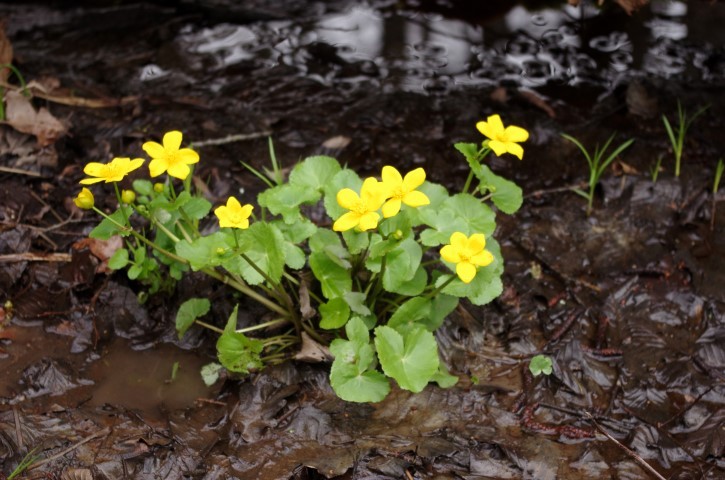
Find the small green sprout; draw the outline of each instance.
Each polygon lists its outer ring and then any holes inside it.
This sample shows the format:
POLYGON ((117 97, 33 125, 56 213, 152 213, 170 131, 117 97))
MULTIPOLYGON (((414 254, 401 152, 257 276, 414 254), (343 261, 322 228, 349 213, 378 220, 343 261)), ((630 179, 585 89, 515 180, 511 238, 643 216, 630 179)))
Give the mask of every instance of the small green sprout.
POLYGON ((703 114, 709 108, 710 104, 700 108, 692 117, 688 118, 686 111, 683 109, 679 99, 677 103, 678 113, 678 119, 677 132, 676 135, 669 121, 665 115, 662 115, 663 122, 664 124, 675 155, 675 176, 679 177, 680 173, 681 159, 683 151, 685 137, 688 130, 696 118, 703 114))
POLYGON ((657 183, 658 176, 661 170, 661 164, 663 159, 663 155, 658 155, 657 159, 655 163, 650 169, 651 178, 653 183, 657 183))
POLYGON ((553 370, 553 363, 550 357, 543 355, 539 354, 531 358, 529 365, 529 369, 533 376, 537 376, 541 374, 547 375, 547 376, 551 374, 553 370))
POLYGON ((621 144, 608 156, 603 161, 602 158, 609 147, 614 138, 614 134, 606 141, 601 149, 598 144, 591 155, 582 144, 575 138, 562 132, 561 136, 572 142, 580 149, 588 163, 590 173, 588 182, 590 191, 586 192, 580 189, 574 188, 573 191, 587 199, 588 203, 587 208, 587 215, 590 215, 593 207, 594 194, 596 186, 602 174, 615 158, 633 143, 635 139, 630 139, 621 144))
POLYGON ((716 167, 712 191, 712 199, 711 218, 710 229, 714 231, 714 226, 716 210, 717 200, 717 193, 719 189, 721 179, 723 172, 725 169, 725 163, 720 158, 716 167))

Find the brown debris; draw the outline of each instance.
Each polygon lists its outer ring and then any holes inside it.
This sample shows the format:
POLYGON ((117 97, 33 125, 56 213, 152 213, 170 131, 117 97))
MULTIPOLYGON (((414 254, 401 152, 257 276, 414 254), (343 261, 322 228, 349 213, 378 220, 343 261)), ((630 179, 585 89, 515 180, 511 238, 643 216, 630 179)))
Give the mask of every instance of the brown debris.
POLYGON ((18 91, 10 90, 5 93, 6 111, 6 122, 16 130, 25 133, 30 134, 35 136, 39 146, 44 147, 51 145, 67 132, 67 127, 50 113, 46 108, 42 107, 37 111, 31 103, 30 99, 18 91))

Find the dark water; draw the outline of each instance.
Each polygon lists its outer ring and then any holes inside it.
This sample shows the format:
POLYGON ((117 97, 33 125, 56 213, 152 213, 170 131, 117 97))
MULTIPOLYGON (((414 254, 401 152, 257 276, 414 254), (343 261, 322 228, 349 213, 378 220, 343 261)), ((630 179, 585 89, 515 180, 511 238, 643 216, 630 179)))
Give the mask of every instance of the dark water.
MULTIPOLYGON (((537 87, 548 84, 572 86, 585 83, 608 87, 638 76, 686 79, 690 81, 716 84, 725 80, 724 33, 720 25, 725 18, 725 7, 716 4, 658 0, 630 17, 617 8, 599 9, 584 1, 580 7, 569 6, 533 9, 520 4, 495 17, 468 20, 444 17, 440 14, 376 8, 369 5, 352 5, 342 13, 331 13, 318 19, 288 20, 249 25, 220 24, 201 29, 188 26, 177 39, 188 52, 198 57, 214 71, 245 63, 266 67, 281 64, 295 67, 299 73, 327 84, 358 83, 362 80, 375 82, 381 89, 439 93, 460 86, 486 86, 504 84, 537 87), (333 68, 319 68, 330 59, 339 60, 333 68)), ((139 74, 148 81, 167 74, 162 66, 149 64, 139 74)))

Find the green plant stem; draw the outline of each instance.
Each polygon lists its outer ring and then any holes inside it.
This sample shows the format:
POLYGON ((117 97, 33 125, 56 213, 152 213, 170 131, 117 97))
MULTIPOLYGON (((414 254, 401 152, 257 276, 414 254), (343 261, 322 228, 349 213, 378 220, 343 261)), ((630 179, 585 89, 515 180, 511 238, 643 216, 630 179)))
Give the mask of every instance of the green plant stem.
POLYGON ((193 322, 203 327, 215 332, 219 334, 223 334, 224 330, 213 325, 207 323, 203 321, 197 319, 193 322))
POLYGON ((424 296, 430 299, 439 293, 449 284, 456 278, 456 275, 452 274, 444 283, 427 294, 424 296))
MULTIPOLYGON (((283 316, 291 316, 290 312, 253 290, 245 284, 235 280, 208 267, 200 270, 207 275, 218 280, 223 283, 230 286, 273 311, 283 316)), ((179 256, 160 247, 153 242, 129 227, 120 224, 100 210, 94 206, 93 209, 99 214, 113 223, 120 229, 125 232, 129 233, 139 240, 160 253, 180 263, 189 265, 189 261, 179 256)), ((178 239, 171 233, 170 238, 175 239, 178 243, 178 239)), ((170 234, 166 228, 167 234, 170 234)))
POLYGON ((243 334, 257 330, 289 323, 289 319, 285 318, 279 318, 249 327, 246 327, 241 329, 237 329, 235 333, 243 333, 243 334))
POLYGON ((119 206, 119 208, 121 211, 124 218, 125 225, 130 227, 130 224, 128 216, 124 208, 121 195, 118 187, 118 183, 117 182, 113 182, 115 192, 119 206))

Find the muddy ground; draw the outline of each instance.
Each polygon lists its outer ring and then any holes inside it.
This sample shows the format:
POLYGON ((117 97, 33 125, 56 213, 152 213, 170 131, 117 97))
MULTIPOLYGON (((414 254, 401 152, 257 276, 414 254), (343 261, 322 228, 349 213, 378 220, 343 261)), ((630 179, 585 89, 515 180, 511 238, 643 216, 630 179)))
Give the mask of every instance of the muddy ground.
MULTIPOLYGON (((222 2, 97 3, 0 5, 16 68, 47 90, 33 101, 63 123, 66 131, 39 137, 0 125, 0 297, 5 326, 0 332, 0 475, 9 475, 31 449, 38 457, 26 477, 74 479, 158 478, 363 479, 383 478, 558 479, 725 479, 725 208, 712 193, 715 164, 725 156, 725 59, 722 2, 657 2, 630 17, 616 7, 604 9, 528 5, 488 12, 444 9, 422 12, 401 3, 279 1, 226 5, 222 2), (200 277, 190 277, 169 294, 146 297, 139 285, 103 267, 103 254, 84 238, 98 219, 72 206, 84 164, 124 153, 141 155, 141 142, 177 128, 193 143, 226 138, 226 142, 198 146, 202 159, 195 174, 215 205, 234 193, 251 202, 260 184, 239 162, 262 166, 267 160, 267 136, 273 137, 278 158, 286 165, 313 154, 329 154, 369 175, 384 164, 425 167, 431 180, 453 188, 463 185, 467 166, 451 146, 456 141, 480 141, 474 123, 493 113, 532 132, 523 161, 492 158, 492 169, 517 181, 527 194, 524 206, 515 216, 498 215, 497 237, 506 260, 505 294, 484 308, 463 304, 437 333, 444 360, 461 381, 447 391, 431 385, 418 395, 395 389, 384 402, 368 406, 337 400, 327 381, 329 365, 289 362, 242 379, 229 379, 207 389, 197 371, 214 357, 214 336, 195 330, 179 342, 172 324, 176 308, 192 292, 209 294, 221 325, 236 302, 228 291, 200 277), (636 141, 603 176, 591 217, 586 215, 586 202, 569 190, 587 179, 586 163, 577 150, 558 135, 566 131, 591 146, 617 132, 617 141, 636 141), (675 119, 678 98, 689 113, 710 105, 689 131, 679 179, 660 115, 675 119), (527 360, 538 352, 554 358, 553 376, 531 378, 527 360), (661 155, 661 169, 655 182, 651 173, 661 155), (175 361, 180 373, 170 381, 175 361)), ((264 313, 250 306, 239 321, 253 323, 264 313)), ((96 202, 110 209, 114 201, 110 193, 96 202)))

